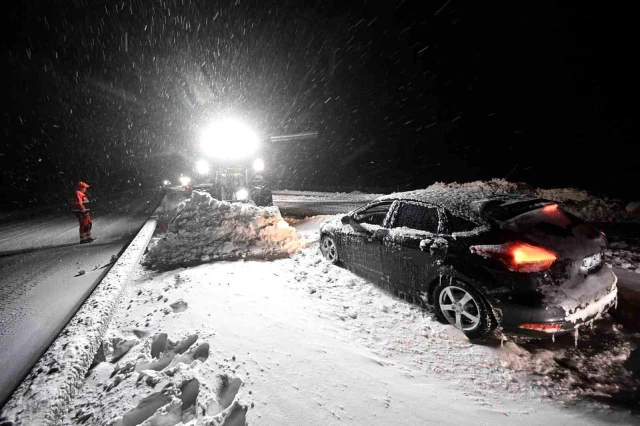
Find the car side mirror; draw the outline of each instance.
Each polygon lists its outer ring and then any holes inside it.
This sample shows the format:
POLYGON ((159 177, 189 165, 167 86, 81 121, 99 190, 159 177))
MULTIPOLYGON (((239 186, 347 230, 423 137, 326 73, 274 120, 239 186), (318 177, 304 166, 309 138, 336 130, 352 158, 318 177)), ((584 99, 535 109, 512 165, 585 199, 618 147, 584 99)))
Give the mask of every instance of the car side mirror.
POLYGON ((429 252, 433 255, 438 254, 438 253, 443 254, 447 252, 448 248, 448 242, 445 238, 439 237, 433 238, 426 238, 420 241, 420 250, 429 252))
POLYGON ((344 215, 343 217, 342 215, 341 222, 343 224, 352 224, 355 222, 352 216, 348 215, 344 215))
POLYGON ((352 227, 354 229, 359 232, 366 232, 365 228, 363 228, 361 224, 357 222, 355 218, 351 215, 346 215, 341 218, 342 225, 343 224, 348 225, 352 227))
POLYGON ((434 239, 430 238, 426 238, 422 240, 421 239, 419 246, 420 250, 424 251, 428 251, 433 243, 434 241, 434 239))

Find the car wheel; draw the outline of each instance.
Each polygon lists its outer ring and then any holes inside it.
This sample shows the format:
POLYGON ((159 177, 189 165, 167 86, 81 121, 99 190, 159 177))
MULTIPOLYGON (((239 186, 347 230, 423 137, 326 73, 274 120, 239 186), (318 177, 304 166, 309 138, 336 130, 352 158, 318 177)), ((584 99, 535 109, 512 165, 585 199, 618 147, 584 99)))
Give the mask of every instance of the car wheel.
POLYGON ((331 236, 326 235, 322 237, 321 244, 320 248, 322 253, 326 260, 333 264, 337 264, 339 260, 336 242, 331 236))
POLYGON ((435 312, 436 316, 440 321, 448 323, 459 329, 470 339, 481 339, 486 337, 495 329, 496 325, 487 303, 484 298, 479 292, 469 285, 459 280, 451 278, 441 280, 434 290, 434 298, 435 312))

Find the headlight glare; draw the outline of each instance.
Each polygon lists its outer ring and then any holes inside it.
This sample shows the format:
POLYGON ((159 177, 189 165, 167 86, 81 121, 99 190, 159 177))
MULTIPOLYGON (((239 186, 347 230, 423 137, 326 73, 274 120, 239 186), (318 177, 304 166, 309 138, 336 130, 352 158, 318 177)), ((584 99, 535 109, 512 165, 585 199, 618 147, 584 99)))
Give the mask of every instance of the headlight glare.
POLYGON ((209 169, 209 164, 204 160, 200 160, 196 162, 196 171, 200 174, 205 175, 209 173, 210 167, 209 169))
POLYGON ((262 159, 258 158, 253 163, 253 168, 255 172, 260 172, 264 171, 265 165, 264 161, 262 159))
POLYGON ((255 153, 259 145, 259 138, 250 128, 243 123, 238 121, 228 120, 213 123, 202 130, 201 137, 201 146, 203 153, 211 158, 225 160, 232 160, 244 158, 255 153))
POLYGON ((239 189, 236 193, 236 199, 242 201, 244 201, 248 199, 249 198, 249 194, 247 190, 243 188, 241 189, 239 189))

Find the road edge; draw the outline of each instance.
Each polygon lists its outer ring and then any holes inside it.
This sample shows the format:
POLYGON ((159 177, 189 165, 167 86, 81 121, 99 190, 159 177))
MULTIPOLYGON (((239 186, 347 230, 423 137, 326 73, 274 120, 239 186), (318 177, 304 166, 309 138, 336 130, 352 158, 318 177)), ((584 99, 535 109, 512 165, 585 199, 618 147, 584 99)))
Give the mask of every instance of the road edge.
POLYGON ((82 383, 98 349, 125 288, 129 274, 142 257, 146 248, 154 233, 157 223, 156 216, 149 218, 117 261, 91 294, 9 399, 0 413, 0 423, 19 425, 58 425, 63 419, 78 388, 82 383))

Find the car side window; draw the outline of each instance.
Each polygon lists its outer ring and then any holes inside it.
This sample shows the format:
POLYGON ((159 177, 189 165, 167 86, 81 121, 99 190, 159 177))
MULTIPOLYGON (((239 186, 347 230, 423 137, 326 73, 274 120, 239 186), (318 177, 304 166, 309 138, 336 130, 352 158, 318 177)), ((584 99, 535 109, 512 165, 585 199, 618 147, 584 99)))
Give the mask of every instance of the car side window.
POLYGON ((412 229, 434 233, 438 233, 439 219, 437 208, 408 203, 402 203, 397 213, 393 227, 395 228, 404 227, 412 229))
POLYGON ((449 229, 451 233, 461 232, 465 232, 470 231, 478 227, 478 225, 464 218, 454 215, 447 211, 447 218, 449 225, 449 229))
POLYGON ((359 223, 363 223, 382 226, 385 218, 388 212, 392 202, 374 205, 364 210, 358 212, 354 217, 355 221, 359 223))

